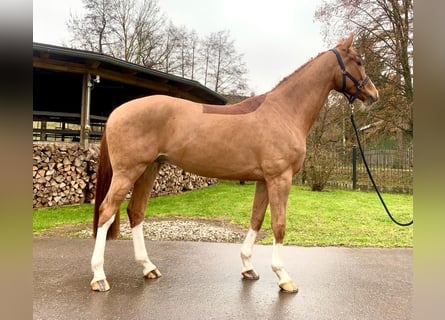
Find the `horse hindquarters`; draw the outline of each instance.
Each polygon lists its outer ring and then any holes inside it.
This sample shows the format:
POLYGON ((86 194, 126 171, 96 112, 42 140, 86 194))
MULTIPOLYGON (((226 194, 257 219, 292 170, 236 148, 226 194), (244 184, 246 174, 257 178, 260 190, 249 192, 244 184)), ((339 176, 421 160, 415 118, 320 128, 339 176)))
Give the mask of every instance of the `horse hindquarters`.
MULTIPOLYGON (((106 131, 104 130, 101 142, 99 164, 97 173, 96 188, 94 209, 93 226, 93 232, 95 239, 97 236, 97 231, 99 223, 100 215, 100 207, 106 196, 110 187, 112 178, 113 172, 110 161, 106 136, 106 131)), ((119 214, 117 216, 107 231, 106 239, 114 239, 118 237, 119 231, 119 214)))
POLYGON ((118 171, 112 169, 110 159, 109 148, 105 133, 101 145, 101 155, 99 165, 94 218, 94 225, 96 240, 91 261, 91 267, 94 274, 93 279, 90 284, 93 291, 108 291, 110 287, 106 279, 103 267, 105 248, 107 238, 116 238, 119 233, 119 208, 131 187, 139 176, 144 172, 146 166, 142 164, 135 166, 120 166, 118 171))

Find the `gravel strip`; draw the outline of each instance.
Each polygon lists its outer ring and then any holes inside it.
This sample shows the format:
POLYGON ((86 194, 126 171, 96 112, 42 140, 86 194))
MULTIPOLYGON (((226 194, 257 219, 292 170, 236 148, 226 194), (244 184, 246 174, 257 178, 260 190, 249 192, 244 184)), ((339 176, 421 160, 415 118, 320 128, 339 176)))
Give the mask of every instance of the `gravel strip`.
MULTIPOLYGON (((248 230, 221 220, 192 219, 174 218, 159 219, 148 218, 144 223, 143 232, 144 230, 144 238, 148 240, 175 241, 195 241, 212 242, 235 243, 242 243, 248 230)), ((67 226, 52 228, 41 232, 34 236, 43 237, 57 237, 80 238, 92 238, 93 234, 91 225, 75 225, 73 226, 67 226)), ((128 219, 120 222, 120 234, 119 239, 132 239, 131 230, 128 219)))

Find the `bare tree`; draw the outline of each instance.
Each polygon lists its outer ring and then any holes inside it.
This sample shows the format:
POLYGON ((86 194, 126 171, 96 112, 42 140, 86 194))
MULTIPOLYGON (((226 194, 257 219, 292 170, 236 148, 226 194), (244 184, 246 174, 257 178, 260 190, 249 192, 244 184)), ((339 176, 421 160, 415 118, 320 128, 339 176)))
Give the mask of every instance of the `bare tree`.
POLYGON ((242 55, 237 53, 234 45, 234 41, 230 39, 230 33, 227 31, 221 31, 211 34, 201 43, 201 60, 204 66, 203 70, 204 78, 204 84, 208 86, 211 85, 216 92, 227 93, 242 92, 246 91, 247 87, 245 76, 247 72, 242 55))
POLYGON ((165 50, 169 50, 164 47, 166 18, 160 11, 156 0, 144 0, 141 2, 137 0, 114 0, 114 7, 113 9, 115 17, 112 30, 116 41, 110 51, 113 56, 138 64, 150 67, 161 64, 165 56, 165 50))
POLYGON ((191 79, 195 79, 196 74, 197 54, 199 39, 196 31, 190 31, 184 26, 180 27, 180 31, 178 39, 178 48, 177 57, 180 62, 181 70, 180 75, 191 79))
POLYGON ((213 52, 215 51, 214 47, 214 43, 213 34, 210 34, 203 39, 200 43, 199 50, 199 58, 201 67, 201 71, 203 80, 202 80, 205 86, 210 86, 211 71, 213 63, 214 57, 213 52))
POLYGON ((73 47, 96 51, 151 68, 174 74, 203 82, 207 86, 221 93, 242 93, 246 91, 247 87, 245 76, 247 72, 242 55, 238 54, 228 31, 221 31, 213 33, 201 40, 195 31, 189 31, 185 26, 177 27, 172 23, 167 23, 167 18, 161 11, 156 0, 83 0, 85 13, 82 17, 72 15, 67 23, 73 35, 71 42, 73 47))
POLYGON ((177 47, 180 40, 180 30, 171 23, 170 24, 164 35, 163 44, 159 45, 158 50, 159 52, 163 52, 158 56, 160 57, 158 65, 153 65, 152 67, 167 73, 178 74, 180 69, 180 63, 176 56, 177 47))
POLYGON ((110 35, 110 30, 111 22, 113 19, 112 15, 113 9, 112 11, 113 0, 83 0, 84 6, 86 13, 83 17, 80 17, 75 14, 71 13, 67 23, 68 28, 71 32, 73 36, 70 44, 74 47, 95 51, 100 53, 104 53, 104 46, 108 45, 108 39, 110 35))
POLYGON ((412 139, 413 132, 413 0, 329 0, 322 3, 315 14, 315 18, 322 23, 325 40, 332 46, 338 37, 346 32, 352 31, 356 32, 357 47, 361 49, 368 73, 379 89, 381 100, 372 114, 374 118, 381 119, 387 124, 383 128, 388 131, 396 127, 412 139))
POLYGON ((195 79, 195 75, 197 71, 197 58, 198 54, 197 54, 199 42, 199 39, 197 34, 194 30, 189 33, 188 38, 188 55, 189 73, 190 79, 194 80, 195 79))
POLYGON ((197 33, 189 30, 184 26, 177 27, 171 23, 168 30, 164 45, 169 49, 164 51, 166 52, 164 61, 159 69, 166 72, 175 74, 185 78, 194 79, 197 75, 197 53, 199 41, 197 33))
POLYGON ((165 46, 163 46, 166 34, 165 32, 166 18, 161 12, 156 0, 83 0, 85 15, 81 17, 72 14, 67 24, 73 35, 71 46, 108 54, 121 59, 150 67, 160 64, 165 57, 165 46))

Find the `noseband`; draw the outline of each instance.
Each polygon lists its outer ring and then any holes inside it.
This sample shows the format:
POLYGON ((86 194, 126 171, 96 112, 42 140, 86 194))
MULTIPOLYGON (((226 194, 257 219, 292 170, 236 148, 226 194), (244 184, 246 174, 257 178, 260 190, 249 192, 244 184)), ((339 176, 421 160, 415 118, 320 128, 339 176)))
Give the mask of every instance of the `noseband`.
POLYGON ((344 94, 350 104, 352 104, 360 93, 363 88, 367 83, 369 81, 369 77, 367 75, 366 77, 361 83, 350 74, 346 69, 340 54, 337 50, 338 49, 332 48, 334 49, 330 49, 336 56, 339 64, 342 71, 343 76, 342 81, 342 89, 339 91, 344 94), (346 93, 346 77, 348 77, 355 85, 357 89, 353 96, 346 93))

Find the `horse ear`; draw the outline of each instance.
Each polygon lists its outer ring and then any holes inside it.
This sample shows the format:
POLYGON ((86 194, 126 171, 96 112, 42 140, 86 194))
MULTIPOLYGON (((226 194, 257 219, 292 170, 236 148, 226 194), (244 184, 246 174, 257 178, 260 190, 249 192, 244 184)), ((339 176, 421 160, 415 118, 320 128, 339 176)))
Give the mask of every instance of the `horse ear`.
POLYGON ((348 50, 351 46, 353 41, 354 33, 351 33, 349 37, 348 38, 341 41, 337 46, 340 46, 344 48, 342 49, 348 50))
POLYGON ((349 49, 351 46, 353 41, 354 33, 351 33, 349 37, 345 40, 345 47, 349 49))

